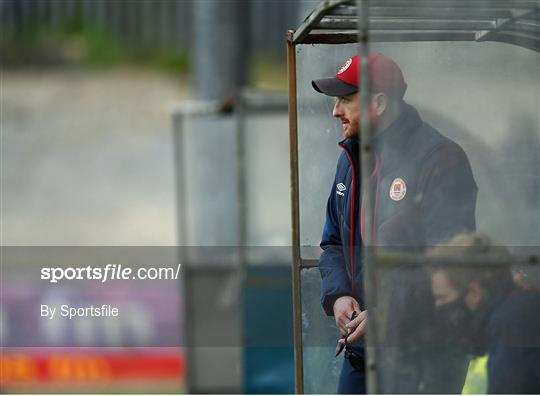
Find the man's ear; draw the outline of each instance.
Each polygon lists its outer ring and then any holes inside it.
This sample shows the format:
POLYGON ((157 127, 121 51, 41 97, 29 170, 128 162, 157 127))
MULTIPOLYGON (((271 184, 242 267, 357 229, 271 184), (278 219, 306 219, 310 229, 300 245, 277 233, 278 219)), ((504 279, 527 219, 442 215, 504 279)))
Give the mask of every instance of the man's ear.
POLYGON ((389 98, 388 97, 385 93, 378 93, 374 95, 373 100, 374 102, 376 115, 379 116, 383 114, 386 109, 388 105, 389 98))

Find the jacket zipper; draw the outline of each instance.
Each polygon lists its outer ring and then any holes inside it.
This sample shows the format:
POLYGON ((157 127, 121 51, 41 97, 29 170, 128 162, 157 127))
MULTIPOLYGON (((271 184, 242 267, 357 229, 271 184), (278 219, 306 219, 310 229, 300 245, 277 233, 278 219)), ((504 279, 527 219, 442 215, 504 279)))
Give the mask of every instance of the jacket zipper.
MULTIPOLYGON (((354 162, 348 150, 341 144, 339 145, 345 153, 351 166, 352 172, 351 192, 352 196, 350 205, 351 209, 350 216, 350 226, 351 230, 349 239, 351 271, 351 288, 354 294, 355 290, 356 261, 355 248, 354 244, 355 238, 355 232, 356 224, 355 220, 356 180, 356 171, 354 162)), ((374 214, 372 228, 372 236, 375 241, 376 235, 378 219, 378 211, 380 196, 380 180, 379 176, 380 164, 379 156, 376 156, 376 164, 366 187, 368 189, 372 178, 376 175, 376 184, 375 199, 374 214)), ((362 241, 363 239, 364 230, 363 227, 363 221, 365 205, 364 197, 362 197, 362 202, 360 210, 361 220, 360 229, 362 241)))
POLYGON ((346 148, 341 144, 339 145, 345 153, 351 166, 352 171, 351 194, 350 205, 351 209, 350 214, 350 227, 351 229, 349 241, 350 249, 351 276, 351 288, 353 293, 355 293, 355 281, 356 263, 354 251, 355 227, 355 208, 356 176, 356 172, 355 165, 350 154, 346 148))

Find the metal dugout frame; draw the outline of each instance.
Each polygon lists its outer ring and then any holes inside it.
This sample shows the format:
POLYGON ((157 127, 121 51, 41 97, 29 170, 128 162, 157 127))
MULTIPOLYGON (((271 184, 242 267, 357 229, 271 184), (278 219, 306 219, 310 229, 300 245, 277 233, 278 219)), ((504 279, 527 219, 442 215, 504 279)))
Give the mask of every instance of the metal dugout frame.
MULTIPOLYGON (((300 217, 298 151, 296 65, 296 46, 300 44, 341 44, 358 43, 358 51, 365 63, 369 42, 457 41, 476 42, 488 41, 505 43, 540 52, 540 0, 534 0, 381 0, 325 0, 319 4, 298 28, 288 32, 287 42, 291 178, 292 242, 293 268, 292 272, 294 315, 295 369, 295 383, 296 393, 304 393, 302 334, 301 275, 302 269, 317 267, 316 260, 302 258, 300 246, 300 217)), ((413 255, 389 256, 377 255, 376 249, 364 249, 371 241, 371 227, 367 226, 368 230, 363 248, 366 289, 366 302, 369 307, 374 294, 369 289, 375 266, 384 265, 419 265, 427 259, 423 256, 413 255)), ((371 132, 366 109, 361 109, 362 118, 360 150, 363 180, 368 180, 369 175, 365 174, 373 160, 369 145, 371 132)), ((373 350, 375 332, 372 321, 367 323, 370 341, 367 347, 367 363, 368 393, 377 393, 375 377, 377 373, 377 360, 373 350)), ((513 263, 539 264, 538 254, 513 257, 513 263)), ((368 191, 366 195, 366 210, 365 223, 370 224, 373 211, 373 195, 368 191)), ((363 86, 369 81, 367 68, 363 63, 359 76, 363 86)), ((450 258, 440 261, 455 266, 471 259, 464 257, 458 260, 450 258)), ((362 91, 362 101, 366 101, 370 89, 362 91)))
MULTIPOLYGON (((177 228, 179 235, 178 261, 185 264, 183 282, 184 293, 183 310, 186 317, 190 316, 189 312, 193 304, 193 290, 192 281, 197 276, 215 273, 236 279, 236 284, 241 284, 244 280, 248 263, 247 253, 248 227, 249 218, 247 214, 248 201, 247 196, 246 123, 247 117, 280 114, 287 115, 287 102, 285 94, 245 89, 241 89, 236 95, 222 101, 212 100, 185 101, 176 105, 171 109, 172 117, 172 134, 174 150, 176 198, 179 203, 177 217, 177 228), (188 238, 189 232, 186 223, 188 208, 185 187, 187 179, 184 154, 186 144, 184 134, 190 131, 183 126, 187 118, 197 119, 216 116, 229 117, 235 122, 234 134, 236 138, 237 166, 235 167, 236 179, 235 193, 238 197, 237 205, 239 209, 238 223, 235 232, 238 242, 233 254, 225 259, 230 265, 223 266, 223 260, 208 258, 191 258, 187 252, 189 243, 188 238)), ((194 326, 184 321, 184 350, 186 363, 186 392, 191 393, 209 392, 209 388, 200 387, 190 363, 195 361, 194 345, 196 346, 194 326)), ((238 392, 238 389, 227 389, 219 391, 238 392)), ((255 262, 250 258, 249 263, 255 262)))

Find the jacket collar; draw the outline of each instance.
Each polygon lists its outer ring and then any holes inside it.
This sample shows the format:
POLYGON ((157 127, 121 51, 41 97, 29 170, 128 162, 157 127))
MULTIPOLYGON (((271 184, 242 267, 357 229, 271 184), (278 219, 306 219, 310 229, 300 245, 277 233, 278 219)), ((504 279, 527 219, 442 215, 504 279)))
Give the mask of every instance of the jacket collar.
MULTIPOLYGON (((384 130, 377 132, 373 138, 373 145, 376 153, 383 161, 388 163, 401 157, 399 153, 410 148, 407 143, 416 130, 420 128, 423 122, 416 109, 412 106, 404 102, 402 111, 398 118, 387 128, 384 130)), ((356 135, 355 137, 342 140, 339 145, 348 151, 357 165, 359 158, 359 139, 356 135)))
POLYGON ((373 140, 373 144, 376 152, 380 153, 384 150, 393 149, 403 150, 408 148, 406 144, 415 130, 418 130, 422 124, 422 121, 416 109, 410 105, 404 102, 401 113, 397 119, 387 128, 375 134, 373 140))

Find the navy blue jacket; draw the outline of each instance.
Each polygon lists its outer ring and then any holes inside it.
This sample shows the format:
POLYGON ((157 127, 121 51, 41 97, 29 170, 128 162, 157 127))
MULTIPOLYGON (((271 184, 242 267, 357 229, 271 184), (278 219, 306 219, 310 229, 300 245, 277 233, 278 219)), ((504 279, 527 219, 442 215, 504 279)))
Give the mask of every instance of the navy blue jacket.
POLYGON ((501 288, 480 311, 475 313, 472 323, 472 332, 474 344, 478 355, 488 353, 488 394, 540 394, 540 293, 536 290, 529 290, 501 288))
MULTIPOLYGON (((369 182, 364 184, 373 189, 375 204, 373 220, 373 235, 377 245, 393 249, 411 248, 422 249, 445 240, 458 233, 475 229, 475 210, 477 189, 466 153, 456 143, 445 137, 421 119, 416 110, 408 104, 404 104, 404 108, 399 118, 387 129, 376 134, 373 145, 377 161, 369 182)), ((353 296, 363 307, 361 244, 362 246, 363 203, 359 171, 358 139, 347 139, 339 143, 344 151, 339 158, 335 178, 327 204, 325 225, 320 246, 323 250, 319 260, 319 268, 322 279, 322 305, 327 315, 333 315, 333 304, 338 297, 346 295, 353 296)))

